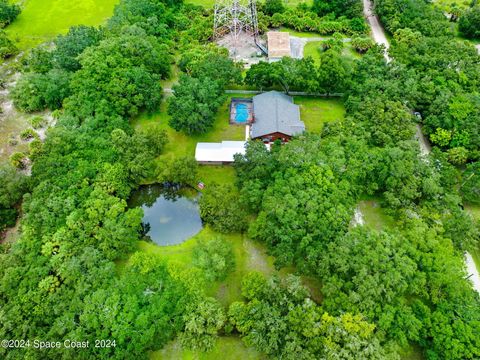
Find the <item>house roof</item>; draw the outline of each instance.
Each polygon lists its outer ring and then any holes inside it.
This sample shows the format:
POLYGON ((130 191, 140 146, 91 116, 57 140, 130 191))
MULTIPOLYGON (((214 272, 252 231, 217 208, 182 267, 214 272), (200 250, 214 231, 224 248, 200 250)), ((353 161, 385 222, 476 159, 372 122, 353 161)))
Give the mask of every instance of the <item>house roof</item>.
POLYGON ((269 31, 271 32, 267 32, 268 58, 280 58, 286 56, 291 56, 290 40, 290 36, 288 32, 269 31))
POLYGON ((305 125, 300 119, 300 113, 299 106, 294 104, 291 97, 276 91, 271 91, 253 97, 254 122, 251 128, 251 137, 256 138, 277 132, 290 136, 298 135, 305 131, 305 125))
POLYGON ((195 159, 199 162, 234 162, 234 155, 238 153, 245 154, 245 141, 223 141, 220 143, 197 143, 195 154, 195 159))

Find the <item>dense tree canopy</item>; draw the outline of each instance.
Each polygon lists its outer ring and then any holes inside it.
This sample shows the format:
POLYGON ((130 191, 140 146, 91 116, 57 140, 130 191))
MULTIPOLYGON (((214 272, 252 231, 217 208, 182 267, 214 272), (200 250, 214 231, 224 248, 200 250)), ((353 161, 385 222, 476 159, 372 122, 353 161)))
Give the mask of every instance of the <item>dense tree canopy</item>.
POLYGON ((480 4, 469 9, 460 17, 459 24, 459 30, 465 37, 473 39, 480 38, 480 4))

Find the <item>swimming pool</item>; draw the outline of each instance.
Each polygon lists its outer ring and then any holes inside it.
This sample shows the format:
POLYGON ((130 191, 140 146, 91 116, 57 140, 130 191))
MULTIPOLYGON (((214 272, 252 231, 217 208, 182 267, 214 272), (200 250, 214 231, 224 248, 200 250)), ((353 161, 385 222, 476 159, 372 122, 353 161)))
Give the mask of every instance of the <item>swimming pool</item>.
POLYGON ((235 121, 239 123, 246 123, 248 119, 249 115, 248 112, 248 108, 246 104, 242 103, 239 103, 235 105, 236 110, 235 117, 235 121))

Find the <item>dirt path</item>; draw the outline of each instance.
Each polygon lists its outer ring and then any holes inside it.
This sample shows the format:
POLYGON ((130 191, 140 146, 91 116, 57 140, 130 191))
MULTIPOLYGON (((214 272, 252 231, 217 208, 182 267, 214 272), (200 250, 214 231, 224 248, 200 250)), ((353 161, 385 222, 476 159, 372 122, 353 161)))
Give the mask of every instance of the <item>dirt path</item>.
POLYGON ((430 144, 424 135, 421 129, 421 126, 417 124, 416 127, 416 132, 415 137, 419 143, 421 155, 425 157, 431 152, 431 146, 430 144))
POLYGON ((469 279, 472 283, 473 287, 476 291, 480 293, 480 275, 477 269, 474 261, 470 253, 469 252, 465 252, 465 260, 467 271, 468 277, 469 275, 469 279))
POLYGON ((385 51, 384 55, 387 62, 392 61, 388 54, 388 50, 390 46, 386 36, 383 28, 377 16, 373 11, 373 2, 370 0, 363 0, 364 8, 364 15, 370 25, 371 30, 373 38, 376 43, 385 47, 385 51))

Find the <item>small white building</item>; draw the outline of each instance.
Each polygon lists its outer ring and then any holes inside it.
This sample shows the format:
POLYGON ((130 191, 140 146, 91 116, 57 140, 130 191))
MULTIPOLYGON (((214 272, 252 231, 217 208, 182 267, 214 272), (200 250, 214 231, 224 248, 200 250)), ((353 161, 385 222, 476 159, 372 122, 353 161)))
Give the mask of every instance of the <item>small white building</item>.
POLYGON ((195 154, 195 158, 199 164, 213 164, 217 165, 224 164, 231 164, 234 160, 234 155, 238 153, 244 155, 246 142, 244 141, 223 141, 220 143, 197 143, 196 148, 195 154))

